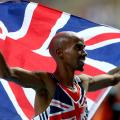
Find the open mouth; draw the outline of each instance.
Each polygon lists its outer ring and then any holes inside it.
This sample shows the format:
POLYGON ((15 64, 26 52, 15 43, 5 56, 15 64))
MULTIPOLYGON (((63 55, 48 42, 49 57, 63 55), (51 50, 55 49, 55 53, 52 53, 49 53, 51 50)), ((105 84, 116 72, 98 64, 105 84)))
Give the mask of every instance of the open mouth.
POLYGON ((81 58, 80 59, 81 62, 85 62, 85 57, 83 57, 81 58))
POLYGON ((83 66, 85 63, 85 59, 80 59, 79 62, 79 64, 83 66))
POLYGON ((85 59, 82 59, 79 61, 84 62, 85 62, 85 59))

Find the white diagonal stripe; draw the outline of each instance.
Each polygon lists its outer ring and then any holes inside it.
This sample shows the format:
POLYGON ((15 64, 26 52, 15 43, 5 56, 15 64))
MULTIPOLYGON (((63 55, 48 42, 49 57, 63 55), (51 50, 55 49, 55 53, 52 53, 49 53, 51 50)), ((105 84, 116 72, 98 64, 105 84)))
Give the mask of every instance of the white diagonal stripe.
POLYGON ((22 26, 18 31, 14 32, 9 32, 7 36, 15 40, 16 40, 25 36, 28 30, 29 26, 30 25, 34 10, 35 10, 38 4, 34 3, 29 3, 26 8, 25 13, 25 14, 22 26))
POLYGON ((43 43, 42 47, 36 50, 33 50, 33 52, 34 52, 41 55, 46 56, 50 57, 48 56, 50 56, 49 51, 48 49, 47 49, 51 40, 54 36, 55 35, 57 30, 63 27, 64 27, 64 24, 65 26, 68 21, 70 17, 70 14, 65 13, 63 12, 61 16, 57 21, 56 23, 51 30, 51 32, 48 37, 46 41, 43 43))
POLYGON ((84 38, 85 42, 86 41, 97 35, 103 34, 106 33, 120 33, 120 30, 110 27, 104 26, 96 26, 98 27, 93 27, 83 30, 79 32, 77 32, 78 35, 81 39, 81 37, 84 38))
POLYGON ((116 66, 112 64, 102 61, 94 60, 95 59, 86 58, 85 63, 99 69, 100 70, 106 72, 110 71, 112 69, 116 68, 116 66))
POLYGON ((8 82, 2 79, 0 79, 1 83, 3 86, 5 90, 13 104, 17 112, 23 120, 29 120, 27 116, 24 114, 17 101, 8 83, 8 82))
POLYGON ((111 39, 104 41, 103 41, 99 43, 93 44, 95 45, 86 46, 86 48, 84 49, 88 50, 92 50, 103 47, 109 45, 120 42, 120 38, 115 38, 117 39, 111 39))

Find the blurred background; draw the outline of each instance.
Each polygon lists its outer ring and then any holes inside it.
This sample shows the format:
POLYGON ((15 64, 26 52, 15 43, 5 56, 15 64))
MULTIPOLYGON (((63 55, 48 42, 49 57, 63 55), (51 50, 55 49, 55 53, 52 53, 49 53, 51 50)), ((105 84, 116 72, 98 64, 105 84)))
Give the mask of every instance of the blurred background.
MULTIPOLYGON (((102 24, 106 24, 116 28, 120 29, 120 0, 73 0, 75 1, 71 0, 31 0, 29 1, 39 2, 49 7, 57 9, 61 11, 67 12, 74 15, 82 17, 95 22, 102 24)), ((119 84, 112 88, 108 95, 103 102, 97 111, 92 119, 93 120, 120 120, 120 84, 119 84)))
POLYGON ((114 27, 119 28, 120 28, 120 20, 119 22, 120 16, 120 0, 73 0, 75 1, 71 0, 31 0, 29 1, 39 2, 50 7, 66 12, 71 13, 71 14, 86 18, 87 19, 91 20, 98 23, 107 24, 114 27))

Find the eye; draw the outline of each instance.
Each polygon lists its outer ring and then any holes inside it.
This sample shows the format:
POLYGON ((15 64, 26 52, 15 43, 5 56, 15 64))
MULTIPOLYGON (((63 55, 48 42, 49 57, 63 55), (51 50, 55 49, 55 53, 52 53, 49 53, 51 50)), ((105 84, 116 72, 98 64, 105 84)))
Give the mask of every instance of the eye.
POLYGON ((75 46, 76 51, 77 50, 83 50, 85 47, 85 45, 77 44, 75 46))

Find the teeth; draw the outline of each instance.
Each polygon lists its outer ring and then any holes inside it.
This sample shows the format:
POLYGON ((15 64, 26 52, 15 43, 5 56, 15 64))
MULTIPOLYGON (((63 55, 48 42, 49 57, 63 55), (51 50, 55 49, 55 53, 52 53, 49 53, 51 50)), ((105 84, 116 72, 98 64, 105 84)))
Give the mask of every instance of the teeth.
POLYGON ((80 60, 83 62, 85 62, 85 60, 80 60))

